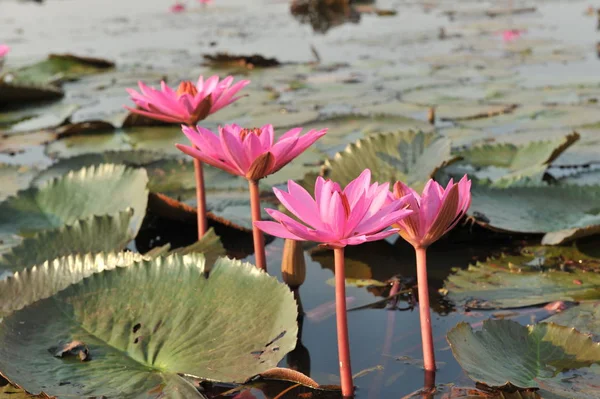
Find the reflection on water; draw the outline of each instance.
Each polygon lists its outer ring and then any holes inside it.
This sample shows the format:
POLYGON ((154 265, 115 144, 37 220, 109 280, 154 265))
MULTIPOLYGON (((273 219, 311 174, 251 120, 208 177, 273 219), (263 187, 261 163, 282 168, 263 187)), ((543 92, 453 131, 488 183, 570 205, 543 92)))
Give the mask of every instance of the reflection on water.
POLYGON ((359 23, 361 15, 350 3, 350 0, 292 0, 290 7, 291 14, 299 21, 303 24, 310 24, 315 32, 320 33, 326 33, 330 29, 348 22, 355 23, 359 23))

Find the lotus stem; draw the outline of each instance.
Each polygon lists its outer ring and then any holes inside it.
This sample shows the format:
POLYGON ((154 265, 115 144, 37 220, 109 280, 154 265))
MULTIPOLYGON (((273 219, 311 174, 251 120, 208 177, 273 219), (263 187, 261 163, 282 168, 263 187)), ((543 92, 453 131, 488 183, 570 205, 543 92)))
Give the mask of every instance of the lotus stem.
POLYGON ((253 225, 253 236, 255 259, 255 263, 257 268, 267 271, 264 238, 262 231, 254 223, 261 220, 260 201, 260 194, 257 180, 248 180, 249 184, 251 207, 251 213, 253 225))
POLYGON ((345 397, 352 397, 354 389, 352 378, 349 344, 346 303, 345 280, 344 248, 334 248, 335 270, 336 311, 338 347, 338 353, 339 359, 342 394, 345 397))
POLYGON ((207 220, 207 215, 205 189, 203 169, 203 165, 201 161, 195 158, 193 160, 194 165, 196 188, 197 210, 198 239, 199 240, 203 237, 208 229, 207 220))
POLYGON ((416 247, 417 273, 418 290, 420 317, 421 332, 424 362, 424 367, 427 372, 434 372, 436 368, 435 365, 435 360, 433 339, 431 323, 430 305, 429 301, 428 284, 426 257, 426 248, 416 247))

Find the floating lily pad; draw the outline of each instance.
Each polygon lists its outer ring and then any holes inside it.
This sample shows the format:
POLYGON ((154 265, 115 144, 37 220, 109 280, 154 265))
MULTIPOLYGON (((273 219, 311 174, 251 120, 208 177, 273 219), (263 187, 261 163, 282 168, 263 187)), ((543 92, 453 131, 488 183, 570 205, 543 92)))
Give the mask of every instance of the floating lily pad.
POLYGON ((27 188, 33 178, 38 172, 35 168, 23 165, 18 165, 4 164, 0 163, 0 202, 9 196, 16 194, 20 190, 27 188))
POLYGON ((8 154, 12 155, 23 152, 36 146, 44 145, 56 140, 57 136, 55 132, 44 130, 32 133, 12 135, 4 137, 0 137, 0 153, 8 154))
POLYGON ((518 146, 510 143, 488 144, 476 146, 457 153, 464 160, 453 165, 448 172, 452 174, 462 175, 468 173, 482 179, 489 179, 493 186, 503 187, 508 185, 513 181, 527 178, 541 182, 544 173, 547 169, 549 164, 557 158, 581 137, 576 132, 560 140, 531 142, 527 144, 518 146), (475 168, 475 171, 469 169, 469 165, 475 168))
POLYGON ((544 244, 556 245, 578 238, 595 234, 600 231, 600 185, 586 186, 585 187, 572 185, 552 186, 543 184, 537 185, 512 186, 505 188, 497 188, 478 185, 473 188, 472 195, 472 203, 468 213, 482 215, 490 221, 481 224, 499 230, 511 232, 546 234, 543 240, 544 244))
POLYGON ((114 63, 105 60, 94 58, 82 57, 70 54, 50 54, 46 60, 12 71, 5 72, 4 77, 5 82, 8 78, 11 83, 15 83, 31 85, 40 85, 57 84, 63 81, 75 79, 84 76, 101 72, 114 67, 114 63))
POLYGON ((50 297, 63 290, 73 284, 77 283, 93 274, 119 267, 125 267, 144 259, 142 255, 130 252, 120 253, 101 254, 93 255, 89 254, 69 256, 43 262, 34 267, 17 272, 12 276, 0 281, 0 316, 4 316, 40 300, 50 297))
POLYGON ((0 203, 0 234, 8 245, 18 242, 18 236, 27 237, 41 231, 58 228, 95 215, 113 214, 131 208, 134 212, 129 228, 129 233, 135 237, 145 214, 148 196, 146 171, 142 169, 133 169, 122 165, 104 164, 99 166, 86 168, 76 171, 33 188, 22 191, 0 203))
POLYGON ((63 226, 57 229, 43 231, 30 238, 26 238, 19 244, 0 256, 0 270, 18 271, 51 260, 67 255, 106 252, 117 252, 123 250, 130 241, 135 237, 129 229, 130 221, 133 216, 133 208, 127 210, 114 215, 95 216, 77 221, 70 225, 63 226))
POLYGON ((594 336, 596 340, 600 337, 600 302, 584 302, 577 306, 558 313, 543 321, 560 325, 572 327, 585 334, 590 334, 594 336))
POLYGON ((8 131, 8 134, 19 133, 44 129, 54 128, 64 123, 78 108, 76 105, 68 104, 58 104, 56 105, 52 105, 41 109, 33 116, 17 123, 13 124, 8 131))
POLYGON ((43 393, 36 395, 31 395, 26 392, 22 389, 16 387, 10 384, 0 387, 0 398, 21 399, 54 399, 43 393))
POLYGON ((51 85, 33 85, 35 86, 27 85, 15 84, 0 80, 0 106, 4 106, 8 105, 13 106, 16 104, 24 104, 32 102, 40 102, 60 99, 64 96, 64 92, 62 90, 51 85))
POLYGON ((105 163, 120 164, 136 167, 147 165, 153 162, 163 159, 165 155, 160 153, 148 151, 138 151, 132 150, 130 151, 109 151, 98 154, 85 154, 63 159, 60 160, 37 174, 33 180, 33 184, 38 186, 50 180, 61 177, 72 171, 80 170, 80 169, 93 166, 98 166, 105 163))
MULTIPOLYGON (((347 184, 354 179, 366 168, 371 169, 375 181, 393 183, 400 180, 419 191, 423 188, 429 178, 433 176, 437 170, 455 160, 450 154, 450 141, 434 134, 412 131, 401 131, 393 133, 376 134, 351 144, 342 152, 336 154, 333 158, 326 161, 323 175, 343 185, 347 184)), ((311 187, 311 182, 306 181, 307 185, 311 187)))
POLYGON ((7 377, 30 392, 44 391, 52 395, 69 396, 146 397, 202 397, 180 374, 227 382, 241 382, 274 366, 296 345, 297 323, 297 306, 292 294, 286 286, 251 265, 223 258, 216 262, 209 276, 205 277, 205 262, 202 255, 174 256, 134 264, 128 267, 95 274, 46 300, 38 302, 5 318, 0 326, 0 368, 7 377), (84 362, 56 358, 47 350, 61 342, 76 341, 82 341, 88 347, 91 360, 84 362))
POLYGON ((589 299, 600 299, 600 273, 596 272, 600 264, 600 260, 582 254, 574 248, 556 247, 526 248, 521 255, 500 257, 470 266, 465 270, 460 270, 447 278, 445 285, 445 292, 451 301, 471 308, 486 309, 512 308, 538 305, 559 300, 568 301, 575 301, 589 299))
MULTIPOLYGON (((474 331, 469 324, 461 322, 448 333, 447 338, 456 359, 472 380, 494 387, 540 388, 545 381, 553 379, 563 371, 584 368, 600 362, 600 343, 595 343, 587 336, 571 328, 549 323, 543 323, 527 327, 511 320, 485 320, 481 331, 474 331)), ((568 380, 561 383, 568 384, 568 380)))

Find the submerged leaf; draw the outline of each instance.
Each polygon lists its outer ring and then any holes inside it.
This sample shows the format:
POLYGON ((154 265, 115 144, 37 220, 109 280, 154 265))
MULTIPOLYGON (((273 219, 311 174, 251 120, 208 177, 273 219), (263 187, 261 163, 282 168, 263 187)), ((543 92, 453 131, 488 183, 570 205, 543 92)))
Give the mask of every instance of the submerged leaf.
POLYGON ((134 238, 129 229, 130 221, 133 215, 133 208, 114 215, 95 216, 77 221, 71 225, 63 226, 57 229, 43 231, 30 238, 26 238, 18 245, 10 249, 7 253, 0 255, 0 270, 18 271, 51 260, 68 255, 107 252, 120 252, 134 238))
POLYGON ((7 377, 32 393, 43 391, 56 396, 158 397, 202 397, 180 374, 218 381, 241 382, 274 366, 297 344, 296 304, 292 294, 285 285, 251 265, 221 257, 212 268, 209 277, 205 276, 206 266, 203 255, 180 255, 140 262, 127 267, 95 274, 48 299, 36 303, 6 317, 0 325, 0 368, 7 377), (92 360, 84 363, 57 359, 47 350, 61 341, 66 342, 75 340, 86 342, 92 360))
POLYGON ((584 368, 600 362, 600 343, 595 343, 587 336, 571 328, 547 323, 543 323, 531 326, 523 326, 511 320, 485 320, 481 331, 474 331, 469 324, 461 322, 448 333, 447 338, 456 359, 472 380, 494 387, 539 388, 543 383, 556 377, 563 371, 584 368))
POLYGON ((465 270, 460 270, 446 279, 445 286, 448 299, 458 304, 464 305, 470 308, 487 309, 512 308, 538 305, 555 301, 575 301, 589 299, 600 299, 600 273, 595 272, 600 264, 600 260, 588 257, 571 248, 559 247, 526 248, 520 256, 503 256, 470 266, 465 270))

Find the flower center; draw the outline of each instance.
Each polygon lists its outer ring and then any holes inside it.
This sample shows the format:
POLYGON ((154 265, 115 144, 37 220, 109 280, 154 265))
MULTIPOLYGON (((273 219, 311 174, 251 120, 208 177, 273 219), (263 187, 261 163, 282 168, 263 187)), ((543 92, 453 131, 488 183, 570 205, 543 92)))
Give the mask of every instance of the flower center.
POLYGON ((177 89, 176 94, 180 97, 185 94, 188 94, 194 97, 198 92, 196 86, 190 81, 184 81, 182 82, 181 82, 177 89))
POLYGON ((250 129, 242 129, 239 134, 241 140, 244 140, 248 135, 253 134, 257 136, 260 136, 262 132, 262 129, 258 128, 254 128, 250 129))

